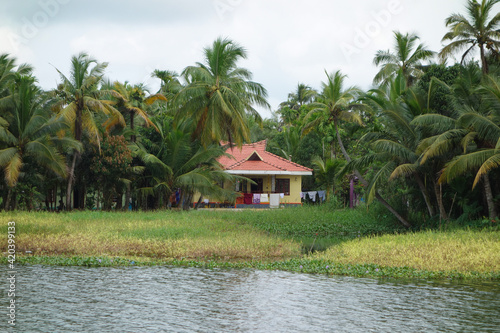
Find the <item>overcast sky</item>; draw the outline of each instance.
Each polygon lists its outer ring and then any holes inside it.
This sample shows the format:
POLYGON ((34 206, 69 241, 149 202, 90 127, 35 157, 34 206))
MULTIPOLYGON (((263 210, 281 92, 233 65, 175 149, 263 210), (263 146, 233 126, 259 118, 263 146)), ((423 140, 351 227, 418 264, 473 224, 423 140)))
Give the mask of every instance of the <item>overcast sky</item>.
MULTIPOLYGON (((187 66, 203 60, 203 47, 208 46, 219 36, 228 37, 246 48, 249 58, 239 64, 253 72, 255 81, 263 84, 268 92, 273 111, 300 82, 317 89, 325 78, 325 69, 329 72, 340 70, 349 77, 348 84, 368 89, 377 70, 372 62, 375 51, 393 48, 393 30, 416 33, 431 50, 439 51, 442 47, 441 40, 446 31, 444 21, 451 13, 464 12, 465 0, 311 0, 307 1, 291 0, 108 0, 32 0, 0 0, 0 53, 9 53, 17 58, 19 62, 27 62, 35 67, 35 74, 44 90, 54 88, 59 80, 55 67, 69 76, 70 57, 84 50, 100 62, 109 62, 106 76, 112 80, 127 81, 133 84, 143 82, 155 93, 160 81, 149 76, 154 69, 173 70, 179 73, 187 66)), ((263 117, 270 117, 269 111, 260 110, 263 117)))

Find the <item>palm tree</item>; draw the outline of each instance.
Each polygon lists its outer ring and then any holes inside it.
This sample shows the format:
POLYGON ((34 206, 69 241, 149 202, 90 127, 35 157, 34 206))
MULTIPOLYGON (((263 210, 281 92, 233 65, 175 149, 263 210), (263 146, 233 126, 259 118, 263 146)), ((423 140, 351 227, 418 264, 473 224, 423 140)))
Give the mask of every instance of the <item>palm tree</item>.
POLYGON ((295 126, 291 126, 293 127, 284 128, 282 132, 278 135, 282 138, 274 148, 271 144, 270 148, 276 150, 278 155, 283 157, 292 162, 292 158, 296 156, 296 153, 299 146, 301 140, 300 129, 295 126))
POLYGON ((384 126, 382 132, 371 132, 364 135, 360 140, 370 143, 373 152, 359 158, 352 164, 351 168, 358 168, 378 162, 383 164, 372 179, 368 188, 368 204, 372 201, 381 182, 404 177, 411 177, 417 185, 424 199, 430 217, 434 217, 434 209, 431 203, 429 194, 423 180, 424 174, 419 164, 420 156, 417 149, 419 144, 423 137, 423 132, 410 124, 415 116, 425 112, 425 99, 412 88, 406 89, 405 80, 401 73, 391 82, 390 87, 383 87, 369 91, 364 100, 371 105, 373 109, 378 110, 377 117, 382 120, 384 126))
POLYGON ((350 87, 344 90, 344 82, 347 76, 338 71, 334 73, 329 74, 325 71, 328 81, 322 84, 322 93, 317 96, 317 101, 311 104, 312 110, 308 113, 304 119, 305 125, 302 132, 305 134, 317 127, 323 122, 333 123, 338 143, 344 156, 348 162, 351 160, 343 144, 339 129, 339 125, 341 121, 355 123, 362 125, 362 120, 360 115, 357 111, 364 108, 364 105, 358 102, 357 98, 361 95, 361 91, 356 87, 350 87))
POLYGON ((246 69, 237 67, 237 61, 247 57, 246 49, 228 39, 217 38, 212 46, 204 49, 205 61, 196 65, 185 68, 182 74, 188 83, 177 95, 176 101, 180 108, 176 116, 176 120, 187 118, 193 119, 195 123, 194 137, 199 138, 203 145, 207 146, 212 143, 223 140, 240 145, 249 138, 249 131, 246 121, 246 112, 259 119, 259 113, 254 109, 253 105, 270 108, 266 100, 267 91, 261 84, 251 81, 252 73, 246 69))
POLYGON ((329 201, 331 195, 335 193, 335 181, 337 178, 337 176, 345 162, 345 161, 333 158, 329 158, 325 160, 318 156, 312 157, 311 163, 313 164, 315 177, 319 182, 320 184, 324 184, 326 188, 326 200, 329 201))
POLYGON ((182 123, 173 128, 168 119, 158 120, 154 120, 157 127, 160 140, 146 149, 142 144, 132 145, 134 154, 142 160, 149 172, 150 180, 150 186, 142 187, 142 192, 148 194, 162 192, 165 204, 172 193, 180 188, 182 206, 186 210, 192 201, 194 193, 198 192, 202 195, 218 195, 224 197, 236 196, 233 190, 222 190, 217 184, 226 180, 233 180, 234 176, 227 174, 215 159, 225 154, 223 147, 214 144, 207 147, 202 146, 198 141, 192 141, 187 123, 182 123))
POLYGON ((183 87, 179 80, 179 76, 177 72, 168 70, 160 70, 156 69, 152 74, 152 76, 157 78, 161 80, 161 86, 158 92, 162 94, 169 100, 173 99, 173 98, 183 87))
POLYGON ((288 102, 290 107, 298 110, 302 106, 307 103, 312 102, 316 93, 311 87, 303 83, 299 83, 296 88, 296 90, 288 95, 288 102))
POLYGON ((486 58, 486 49, 497 54, 500 48, 500 13, 493 14, 493 9, 494 5, 500 2, 500 0, 482 0, 479 2, 476 0, 468 0, 466 7, 467 17, 461 14, 453 14, 446 19, 446 26, 451 29, 442 39, 443 42, 450 41, 450 43, 444 47, 439 54, 441 59, 445 59, 455 52, 465 51, 462 56, 461 64, 465 59, 475 47, 479 48, 483 73, 488 75, 488 64, 486 58), (495 16, 489 20, 490 14, 495 16))
POLYGON ((391 79, 395 78, 400 71, 405 78, 407 87, 410 87, 419 77, 423 75, 422 66, 422 62, 430 59, 434 56, 435 52, 427 49, 425 45, 421 44, 415 45, 419 39, 418 35, 408 33, 404 35, 400 32, 394 31, 395 45, 394 53, 389 50, 384 51, 380 50, 376 53, 374 60, 374 64, 382 67, 373 80, 375 84, 381 83, 384 85, 389 85, 391 79))
MULTIPOLYGON (((303 129, 303 133, 307 133, 316 127, 322 122, 333 123, 338 143, 343 155, 347 162, 352 161, 343 144, 339 129, 339 125, 341 121, 355 123, 362 125, 362 120, 360 115, 357 111, 362 110, 368 107, 357 100, 361 94, 361 91, 355 87, 344 88, 344 81, 347 76, 338 71, 329 75, 326 71, 328 81, 322 84, 322 93, 317 96, 317 102, 311 104, 312 110, 308 113, 304 119, 305 125, 303 129)), ((410 224, 388 203, 383 198, 377 191, 373 191, 375 196, 403 225, 410 228, 410 224)), ((354 169, 355 174, 365 187, 369 184, 356 169, 354 169)))
POLYGON ((452 117, 431 113, 420 116, 414 119, 413 124, 421 126, 425 126, 433 130, 436 134, 427 138, 420 143, 421 158, 420 163, 425 165, 428 160, 445 157, 445 161, 441 165, 442 170, 439 183, 448 183, 455 179, 472 171, 477 173, 472 188, 474 188, 481 180, 490 218, 496 217, 497 213, 495 206, 492 189, 488 175, 489 171, 498 167, 495 161, 499 158, 496 150, 500 137, 500 129, 498 125, 500 118, 500 83, 497 78, 487 75, 481 84, 481 70, 476 66, 467 66, 461 76, 452 87, 441 84, 448 88, 453 97, 454 112, 452 117))
MULTIPOLYGON (((55 93, 61 100, 55 105, 55 109, 59 112, 59 116, 63 118, 71 124, 71 128, 77 141, 82 141, 83 131, 85 130, 90 141, 99 145, 100 138, 99 127, 94 116, 95 113, 101 113, 109 117, 112 123, 117 123, 125 127, 125 122, 121 113, 111 106, 112 102, 100 99, 111 92, 103 90, 99 90, 99 86, 102 80, 107 63, 100 63, 83 52, 78 55, 72 57, 71 64, 71 76, 68 78, 56 69, 60 75, 62 81, 55 93)), ((71 198, 72 188, 75 178, 74 172, 76 164, 80 157, 80 152, 76 150, 73 153, 73 157, 68 177, 68 183, 66 195, 66 205, 67 209, 71 209, 71 198)))
POLYGON ((488 176, 489 172, 500 167, 500 80, 496 77, 486 76, 486 80, 481 89, 484 94, 486 99, 490 102, 487 112, 479 112, 471 108, 465 108, 461 114, 457 121, 463 128, 469 129, 469 133, 462 141, 466 143, 475 142, 475 148, 467 147, 469 152, 456 157, 446 165, 440 179, 446 183, 468 172, 472 171, 476 172, 475 178, 473 184, 473 189, 481 180, 483 184, 490 218, 496 218, 498 214, 494 201, 493 191, 488 176))
POLYGON ((27 75, 31 74, 32 70, 31 66, 26 64, 22 64, 18 66, 16 64, 15 58, 10 57, 8 54, 0 54, 0 104, 1 100, 10 94, 10 84, 14 79, 17 74, 23 75, 27 75))
POLYGON ((9 209, 11 193, 18 182, 24 170, 32 169, 35 164, 61 177, 66 177, 66 167, 64 158, 57 149, 57 144, 64 142, 66 147, 71 147, 78 151, 81 147, 73 140, 66 137, 59 138, 56 133, 68 127, 66 123, 54 117, 49 118, 43 107, 44 99, 42 92, 35 84, 35 79, 30 76, 16 74, 15 78, 10 90, 10 95, 6 101, 9 112, 0 127, 0 140, 4 146, 0 151, 0 165, 4 170, 5 181, 8 187, 8 193, 4 208, 9 209))
POLYGON ((289 94, 287 101, 281 103, 280 107, 278 112, 285 124, 290 125, 300 116, 302 107, 308 103, 312 102, 317 93, 316 91, 309 86, 299 82, 295 91, 289 94))
MULTIPOLYGON (((160 100, 166 102, 167 100, 163 94, 159 93, 152 95, 146 96, 147 91, 142 84, 132 86, 127 82, 123 83, 123 84, 117 81, 113 85, 114 91, 119 94, 117 98, 119 102, 116 107, 123 115, 128 115, 129 119, 130 128, 133 132, 135 128, 135 124, 134 120, 135 116, 139 116, 145 121, 148 126, 150 125, 155 126, 151 121, 145 109, 155 102, 160 100)), ((135 135, 131 134, 130 142, 135 142, 135 135)))

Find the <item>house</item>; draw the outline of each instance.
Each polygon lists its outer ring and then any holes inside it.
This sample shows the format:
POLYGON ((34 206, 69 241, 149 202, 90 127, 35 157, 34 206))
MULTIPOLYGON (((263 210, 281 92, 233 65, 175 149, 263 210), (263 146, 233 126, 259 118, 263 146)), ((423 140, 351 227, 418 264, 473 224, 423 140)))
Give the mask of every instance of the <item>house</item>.
MULTIPOLYGON (((266 151, 267 140, 263 140, 252 144, 245 144, 241 147, 231 146, 225 151, 231 156, 221 156, 218 161, 228 173, 248 178, 254 182, 244 181, 238 181, 234 184, 224 184, 223 187, 232 186, 240 195, 236 200, 233 207, 248 207, 263 208, 287 205, 301 205, 301 196, 302 176, 312 175, 312 169, 300 165, 266 151)), ((213 203, 206 199, 205 202, 213 203)))

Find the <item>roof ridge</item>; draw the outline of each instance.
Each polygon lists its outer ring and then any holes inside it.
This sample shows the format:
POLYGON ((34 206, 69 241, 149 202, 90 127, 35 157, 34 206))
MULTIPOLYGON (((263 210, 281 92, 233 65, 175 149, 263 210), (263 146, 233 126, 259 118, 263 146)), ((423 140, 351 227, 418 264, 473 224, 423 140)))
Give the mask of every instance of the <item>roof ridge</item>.
POLYGON ((286 169, 278 165, 276 165, 270 162, 263 160, 261 161, 276 168, 286 171, 286 169))
POLYGON ((306 169, 310 171, 313 171, 313 169, 309 168, 294 162, 277 155, 270 152, 266 150, 265 153, 266 153, 281 160, 289 163, 298 167, 300 167, 306 169))
POLYGON ((246 159, 242 159, 228 166, 226 169, 230 169, 237 166, 242 164, 242 163, 246 161, 246 159))

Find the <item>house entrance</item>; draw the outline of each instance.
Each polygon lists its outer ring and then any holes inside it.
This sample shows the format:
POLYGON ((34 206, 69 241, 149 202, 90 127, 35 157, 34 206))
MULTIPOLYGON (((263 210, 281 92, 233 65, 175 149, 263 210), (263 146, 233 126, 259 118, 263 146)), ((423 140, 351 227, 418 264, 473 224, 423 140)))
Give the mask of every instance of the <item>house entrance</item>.
POLYGON ((261 178, 251 178, 251 180, 255 182, 255 184, 251 184, 251 193, 263 193, 263 179, 261 178))

